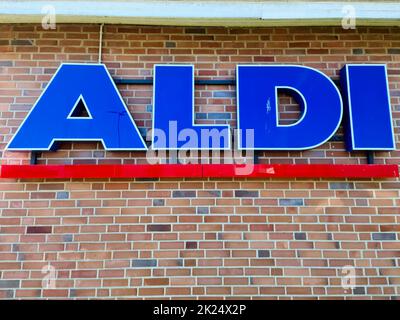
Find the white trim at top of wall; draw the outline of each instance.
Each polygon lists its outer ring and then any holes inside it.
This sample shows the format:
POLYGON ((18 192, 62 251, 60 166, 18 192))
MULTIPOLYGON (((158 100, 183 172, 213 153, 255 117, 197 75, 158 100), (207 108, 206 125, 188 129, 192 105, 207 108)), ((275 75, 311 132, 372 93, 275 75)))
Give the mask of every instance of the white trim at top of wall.
POLYGON ((122 24, 194 25, 229 26, 318 25, 340 25, 343 18, 346 14, 343 10, 349 6, 353 6, 357 25, 387 25, 400 26, 400 2, 364 1, 289 1, 229 1, 206 1, 202 0, 192 1, 183 0, 179 1, 128 0, 76 1, 48 1, 6 0, 0 2, 0 23, 40 23, 47 12, 49 4, 55 8, 57 23, 99 23, 122 24))

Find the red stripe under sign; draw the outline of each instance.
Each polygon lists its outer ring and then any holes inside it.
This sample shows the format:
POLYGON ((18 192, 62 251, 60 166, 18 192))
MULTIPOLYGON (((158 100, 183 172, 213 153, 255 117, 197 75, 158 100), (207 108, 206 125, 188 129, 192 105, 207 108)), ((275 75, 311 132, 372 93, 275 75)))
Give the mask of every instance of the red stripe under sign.
POLYGON ((4 165, 0 166, 0 178, 19 178, 23 179, 46 178, 64 179, 73 178, 230 178, 234 177, 253 178, 388 178, 399 177, 398 165, 363 165, 319 164, 276 164, 272 165, 262 164, 256 164, 252 166, 246 166, 234 164, 158 164, 154 165, 146 164, 140 164, 132 165, 127 165, 4 165))

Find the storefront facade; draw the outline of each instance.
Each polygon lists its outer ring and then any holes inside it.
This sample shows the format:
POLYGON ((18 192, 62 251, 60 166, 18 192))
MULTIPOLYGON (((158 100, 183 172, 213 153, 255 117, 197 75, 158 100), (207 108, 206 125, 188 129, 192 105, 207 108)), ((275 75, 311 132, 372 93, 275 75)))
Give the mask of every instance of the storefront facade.
MULTIPOLYGON (((293 298, 380 299, 398 299, 400 292, 400 202, 398 177, 328 178, 323 176, 310 178, 288 177, 187 177, 97 178, 75 178, 7 177, 3 174, 0 183, 0 298, 141 298, 289 299, 293 298)), ((236 80, 236 65, 290 64, 306 66, 320 70, 337 84, 340 71, 345 64, 386 64, 394 137, 398 148, 400 116, 400 39, 399 20, 378 18, 349 29, 325 20, 296 26, 294 22, 258 23, 250 20, 241 24, 211 21, 188 23, 188 19, 149 20, 154 25, 140 25, 144 20, 121 20, 124 24, 116 24, 115 17, 102 27, 98 21, 62 16, 53 28, 46 29, 29 15, 25 20, 22 15, 13 24, 2 15, 0 29, 0 141, 2 165, 56 165, 147 164, 146 151, 105 151, 100 142, 62 142, 56 152, 6 151, 6 147, 61 63, 104 63, 111 75, 144 140, 152 126, 153 102, 153 84, 123 81, 152 79, 154 64, 194 64, 195 80, 224 80, 195 86, 195 121, 199 124, 228 124, 234 129, 237 125, 236 84, 225 80, 236 80)), ((257 151, 253 158, 260 164, 364 164, 399 165, 399 151, 346 151, 342 126, 331 139, 319 147, 303 151, 257 151)), ((298 106, 287 96, 280 96, 282 122, 293 123, 298 119, 298 106)), ((179 158, 169 158, 169 163, 179 163, 179 158)))

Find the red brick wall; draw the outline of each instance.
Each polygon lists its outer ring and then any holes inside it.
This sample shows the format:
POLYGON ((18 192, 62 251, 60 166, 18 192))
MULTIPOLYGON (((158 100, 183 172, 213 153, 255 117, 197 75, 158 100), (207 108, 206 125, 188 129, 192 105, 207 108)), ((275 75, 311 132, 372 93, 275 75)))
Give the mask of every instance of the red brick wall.
MULTIPOLYGON (((214 180, 172 180, 166 179, 88 180, 0 180, 0 298, 47 297, 104 297, 283 298, 295 297, 342 298, 392 298, 400 296, 400 213, 399 180, 254 180, 239 179, 214 180), (357 274, 355 290, 346 290, 341 287, 344 265, 354 266, 357 274), (45 288, 42 281, 52 276, 54 270, 55 288, 45 288), (42 269, 50 264, 51 271, 42 269)), ((344 63, 384 63, 388 65, 390 92, 397 142, 400 134, 400 28, 360 28, 346 31, 339 28, 260 28, 250 29, 116 26, 104 26, 103 61, 115 78, 150 78, 154 63, 190 63, 195 65, 196 78, 233 79, 236 63, 281 63, 302 64, 316 68, 335 79, 344 63)), ((30 153, 4 152, 4 148, 61 62, 96 62, 98 58, 98 25, 59 25, 56 30, 45 31, 38 25, 0 25, 0 146, 2 163, 29 163, 30 153)), ((57 153, 40 153, 38 163, 124 163, 145 162, 144 153, 127 153, 106 152, 96 143, 65 143, 57 153)), ((197 123, 228 123, 235 127, 236 105, 233 86, 196 86, 197 123)), ((341 141, 330 141, 319 148, 303 152, 265 152, 260 155, 260 161, 266 163, 366 163, 365 153, 348 154, 341 141)), ((151 126, 152 87, 120 85, 120 91, 143 135, 151 126)), ((396 151, 375 153, 377 163, 399 163, 400 153, 396 151)), ((288 100, 284 112, 296 112, 288 100)))

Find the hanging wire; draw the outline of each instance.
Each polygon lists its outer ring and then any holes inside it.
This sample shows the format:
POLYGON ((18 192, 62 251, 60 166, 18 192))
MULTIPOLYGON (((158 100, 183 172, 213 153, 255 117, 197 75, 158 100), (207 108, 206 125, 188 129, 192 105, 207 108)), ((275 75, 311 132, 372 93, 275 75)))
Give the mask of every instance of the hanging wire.
POLYGON ((99 39, 99 48, 98 57, 98 61, 99 65, 101 63, 102 53, 102 46, 103 34, 103 30, 104 24, 103 22, 100 26, 99 39))

